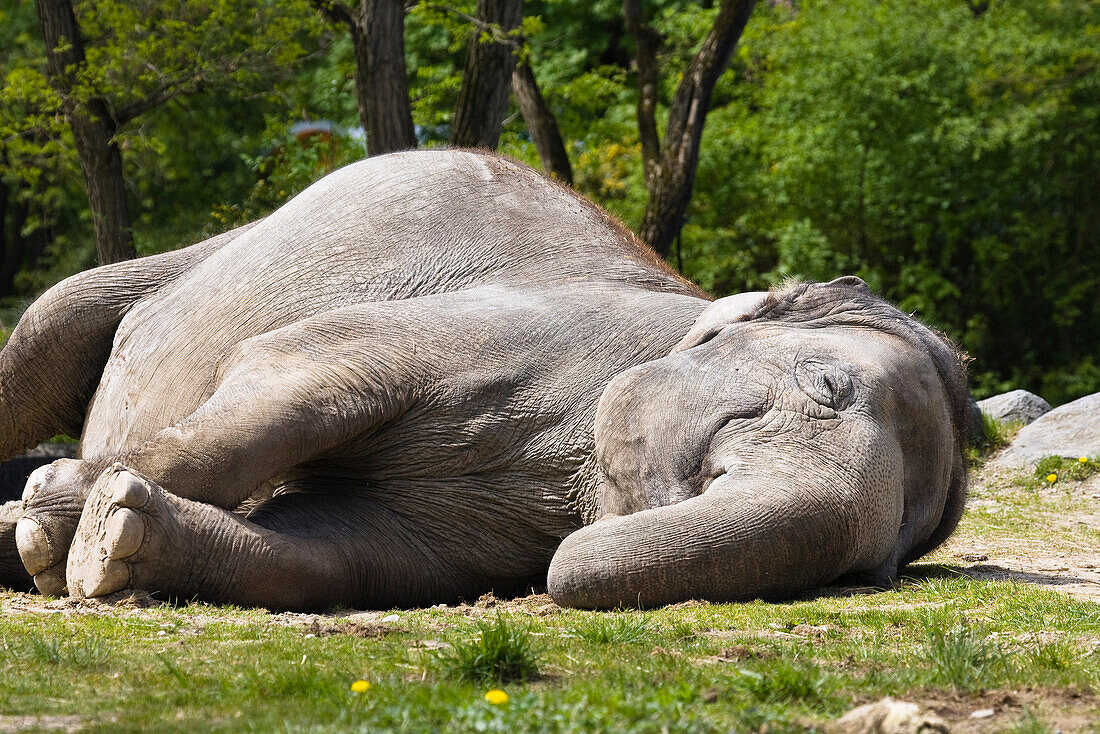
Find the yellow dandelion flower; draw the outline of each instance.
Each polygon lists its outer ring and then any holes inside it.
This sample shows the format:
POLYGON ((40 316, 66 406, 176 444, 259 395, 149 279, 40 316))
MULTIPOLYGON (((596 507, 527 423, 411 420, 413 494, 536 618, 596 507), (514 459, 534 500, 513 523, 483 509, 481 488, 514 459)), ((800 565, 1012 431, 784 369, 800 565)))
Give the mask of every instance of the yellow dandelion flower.
POLYGON ((485 700, 494 705, 502 705, 508 703, 509 697, 506 692, 500 689, 491 689, 485 695, 485 700))
POLYGON ((357 680, 351 684, 351 690, 356 693, 361 694, 367 692, 371 688, 371 684, 368 681, 360 679, 361 680, 357 680))
POLYGON ((1053 483, 1057 481, 1057 475, 1053 473, 1047 475, 1046 479, 1048 482, 1053 483))
POLYGON ((1086 463, 1088 462, 1088 458, 1086 457, 1079 457, 1078 461, 1081 463, 1086 463))

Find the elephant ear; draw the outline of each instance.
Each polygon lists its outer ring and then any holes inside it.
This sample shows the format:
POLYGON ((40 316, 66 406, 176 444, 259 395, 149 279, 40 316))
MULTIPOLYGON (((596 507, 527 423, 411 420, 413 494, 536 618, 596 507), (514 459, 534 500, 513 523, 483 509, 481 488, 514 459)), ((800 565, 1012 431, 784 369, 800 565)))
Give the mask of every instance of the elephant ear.
POLYGON ((725 327, 733 323, 747 320, 763 303, 770 293, 764 292, 748 292, 719 299, 710 304, 697 319, 685 337, 671 350, 672 355, 704 343, 712 338, 725 327))
POLYGON ((866 295, 873 295, 867 283, 857 276, 851 275, 839 277, 823 285, 830 287, 838 286, 843 287, 850 287, 866 295))
MULTIPOLYGON (((687 334, 669 353, 674 354, 702 344, 709 340, 730 324, 750 320, 764 307, 770 297, 775 299, 775 291, 771 292, 748 292, 719 299, 710 304, 698 318, 687 334)), ((841 277, 816 287, 823 288, 849 288, 868 296, 872 295, 870 289, 860 277, 850 275, 841 277)))

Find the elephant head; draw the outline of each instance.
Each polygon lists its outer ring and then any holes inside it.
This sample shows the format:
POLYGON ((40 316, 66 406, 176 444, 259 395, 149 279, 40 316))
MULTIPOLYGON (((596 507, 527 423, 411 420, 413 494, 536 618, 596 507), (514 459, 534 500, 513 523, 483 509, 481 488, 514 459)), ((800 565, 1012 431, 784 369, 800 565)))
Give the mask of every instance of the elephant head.
POLYGON ((581 607, 652 606, 693 598, 723 601, 785 597, 846 577, 879 584, 895 577, 898 568, 942 543, 958 523, 965 499, 965 437, 968 395, 963 358, 944 338, 874 295, 859 278, 847 277, 825 284, 797 283, 767 294, 747 294, 713 302, 669 355, 621 373, 604 390, 596 416, 596 451, 603 482, 599 496, 600 520, 567 536, 555 555, 548 576, 549 593, 561 604, 581 607))

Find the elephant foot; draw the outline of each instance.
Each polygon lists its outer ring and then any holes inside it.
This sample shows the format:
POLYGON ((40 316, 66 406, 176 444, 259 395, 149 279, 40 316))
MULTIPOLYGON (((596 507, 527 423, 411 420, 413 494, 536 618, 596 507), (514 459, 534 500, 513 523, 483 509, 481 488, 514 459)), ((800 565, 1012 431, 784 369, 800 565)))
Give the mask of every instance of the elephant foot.
POLYGON ((167 535, 164 527, 171 513, 168 508, 169 496, 153 483, 138 476, 119 464, 115 464, 103 473, 94 485, 86 502, 69 553, 66 573, 70 595, 78 598, 104 596, 129 587, 142 588, 142 567, 149 564, 156 565, 165 555, 167 535))
POLYGON ((86 468, 85 462, 73 459, 62 459, 36 469, 29 477, 22 498, 22 515, 16 524, 15 540, 22 565, 32 577, 40 593, 49 596, 60 596, 66 592, 65 570, 68 551, 78 523, 84 503, 86 480, 84 475, 86 468))

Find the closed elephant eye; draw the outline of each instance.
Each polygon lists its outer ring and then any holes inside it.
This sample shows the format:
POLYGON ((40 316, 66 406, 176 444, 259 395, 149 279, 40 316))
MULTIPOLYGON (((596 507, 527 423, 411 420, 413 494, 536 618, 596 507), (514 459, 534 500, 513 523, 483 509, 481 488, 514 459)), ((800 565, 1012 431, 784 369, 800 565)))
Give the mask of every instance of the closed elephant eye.
POLYGON ((854 400, 854 385, 849 373, 837 366, 815 361, 806 361, 796 367, 795 376, 799 386, 810 398, 820 405, 839 411, 851 405, 854 400))

